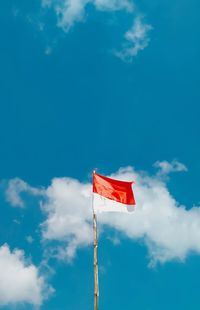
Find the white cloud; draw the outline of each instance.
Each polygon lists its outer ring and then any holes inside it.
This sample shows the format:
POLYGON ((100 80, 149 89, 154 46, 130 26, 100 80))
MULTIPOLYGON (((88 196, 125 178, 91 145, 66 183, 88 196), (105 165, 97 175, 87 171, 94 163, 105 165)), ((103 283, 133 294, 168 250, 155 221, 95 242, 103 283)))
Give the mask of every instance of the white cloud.
POLYGON ((108 11, 127 10, 125 11, 131 12, 133 9, 133 5, 131 1, 127 0, 59 0, 42 0, 42 6, 47 8, 52 7, 54 8, 56 13, 58 22, 57 25, 65 31, 67 32, 75 23, 84 20, 87 5, 93 5, 97 10, 108 11))
POLYGON ((46 56, 47 54, 47 56, 51 55, 53 50, 52 48, 53 47, 47 46, 44 52, 46 56))
POLYGON ((134 8, 133 3, 132 1, 126 0, 95 0, 93 1, 96 8, 96 9, 101 10, 105 10, 105 11, 109 10, 116 11, 121 10, 125 10, 129 12, 132 12, 134 8))
MULTIPOLYGON (((136 172, 132 167, 121 169, 111 176, 124 180, 136 180, 134 188, 137 204, 135 212, 131 215, 105 213, 98 216, 100 225, 107 225, 123 233, 129 238, 135 240, 143 238, 148 248, 152 260, 163 262, 173 259, 184 260, 187 255, 193 251, 200 254, 200 246, 199 242, 200 236, 200 210, 197 206, 189 210, 179 204, 169 192, 166 181, 161 179, 158 175, 151 176, 140 172, 136 172)), ((54 179, 46 192, 47 202, 42 206, 47 215, 47 219, 43 224, 43 235, 45 239, 61 240, 65 240, 68 245, 66 255, 72 257, 78 247, 89 245, 92 241, 91 222, 91 202, 90 198, 91 192, 91 185, 81 183, 76 180, 68 178, 62 179, 54 179)), ((181 167, 181 164, 174 165, 181 167)), ((179 170, 174 168, 174 171, 179 170)))
POLYGON ((148 247, 151 260, 155 262, 158 261, 163 262, 174 259, 183 260, 192 252, 200 253, 200 246, 199 242, 200 234, 200 208, 194 207, 189 210, 179 204, 170 193, 164 180, 162 180, 157 176, 150 176, 147 174, 137 172, 131 168, 127 168, 123 169, 120 169, 118 173, 112 176, 122 179, 134 179, 136 182, 134 188, 137 204, 136 212, 129 216, 125 216, 122 214, 114 214, 110 216, 110 214, 103 214, 100 219, 102 223, 106 224, 122 232, 128 237, 132 239, 140 239, 142 238, 148 247))
POLYGON ((87 0, 66 0, 56 6, 56 12, 58 20, 58 26, 62 28, 63 30, 67 31, 73 26, 75 22, 79 22, 84 19, 85 13, 85 9, 86 5, 90 2, 87 0))
POLYGON ((158 168, 158 174, 162 175, 166 175, 171 173, 174 172, 178 172, 187 171, 187 167, 183 164, 177 161, 178 160, 174 160, 170 163, 167 161, 157 161, 154 165, 154 167, 158 168))
POLYGON ((29 185, 24 181, 18 178, 13 178, 15 179, 10 180, 8 184, 8 187, 6 191, 6 198, 9 203, 14 207, 24 207, 24 203, 20 195, 21 193, 25 192, 36 196, 41 195, 42 195, 43 191, 44 190, 32 187, 29 185))
POLYGON ((26 235, 26 241, 30 244, 31 244, 35 241, 34 240, 32 236, 28 235, 27 237, 26 235))
MULTIPOLYGON (((42 6, 48 9, 53 8, 56 14, 57 18, 57 26, 67 32, 78 22, 84 21, 86 17, 86 11, 87 7, 91 5, 98 11, 113 12, 118 11, 122 11, 133 14, 135 8, 133 0, 42 0, 42 6)), ((125 41, 121 51, 113 53, 123 61, 131 61, 141 50, 145 49, 148 45, 150 40, 148 34, 152 27, 150 25, 143 23, 143 19, 141 16, 137 16, 137 12, 135 12, 136 17, 132 26, 125 34, 124 37, 125 41)))
MULTIPOLYGON (((107 226, 114 229, 130 239, 135 240, 139 240, 143 239, 148 248, 151 261, 156 262, 156 261, 165 262, 173 259, 184 260, 192 251, 200 255, 200 208, 194 207, 188 210, 185 206, 179 204, 171 194, 168 189, 167 178, 162 178, 160 172, 153 175, 142 172, 138 172, 132 167, 122 168, 111 176, 123 180, 135 180, 134 190, 137 204, 136 209, 132 214, 108 213, 100 214, 98 218, 100 231, 107 226)), ((58 240, 58 248, 54 250, 54 255, 60 258, 72 259, 78 248, 84 247, 92 244, 92 219, 91 196, 91 184, 82 183, 77 180, 70 178, 57 178, 52 180, 51 184, 44 193, 45 200, 41 204, 42 210, 46 215, 46 219, 41 225, 44 240, 58 240)), ((156 166, 160 169, 167 166, 169 168, 164 168, 165 173, 180 171, 186 171, 186 166, 174 160, 172 163, 157 162, 156 166)))
POLYGON ((27 303, 32 304, 38 306, 42 304, 43 300, 48 294, 51 291, 46 287, 44 277, 40 276, 37 267, 27 262, 24 257, 24 252, 20 250, 15 250, 11 252, 8 246, 6 245, 0 247, 0 306, 4 306, 19 303, 27 303))
POLYGON ((141 17, 138 16, 134 21, 133 25, 132 26, 125 34, 125 42, 121 51, 119 51, 115 52, 115 55, 121 59, 125 61, 131 61, 139 52, 140 51, 145 49, 148 45, 150 41, 150 39, 148 35, 150 30, 152 29, 152 26, 143 22, 141 17))
POLYGON ((76 180, 69 178, 52 179, 52 183, 46 191, 46 203, 42 204, 42 209, 47 213, 47 220, 42 224, 43 230, 43 235, 44 239, 53 240, 66 241, 68 245, 66 254, 62 254, 70 258, 74 256, 77 247, 86 246, 92 242, 91 209, 90 193, 91 187, 89 184, 83 184, 76 180))
POLYGON ((42 0, 42 6, 45 7, 50 7, 51 6, 53 1, 51 0, 42 0))

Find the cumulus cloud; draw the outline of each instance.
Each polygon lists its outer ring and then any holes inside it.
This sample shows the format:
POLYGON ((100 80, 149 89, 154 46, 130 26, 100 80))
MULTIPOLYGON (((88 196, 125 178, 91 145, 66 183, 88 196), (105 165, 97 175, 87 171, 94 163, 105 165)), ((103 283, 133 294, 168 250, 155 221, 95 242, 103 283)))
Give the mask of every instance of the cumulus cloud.
POLYGON ((197 207, 187 210, 185 206, 179 204, 168 190, 166 181, 160 179, 157 175, 151 176, 147 174, 137 172, 132 168, 121 169, 112 176, 121 179, 134 179, 136 182, 134 189, 137 203, 135 213, 129 216, 124 216, 124 214, 114 214, 110 216, 109 214, 103 214, 100 218, 101 222, 122 232, 130 239, 143 239, 149 250, 149 254, 153 263, 159 261, 162 263, 173 259, 177 259, 183 261, 187 255, 193 252, 200 254, 200 247, 199 243, 200 233, 200 208, 197 207))
POLYGON ((52 184, 46 189, 46 202, 42 204, 42 209, 47 215, 47 220, 42 225, 44 239, 51 240, 65 241, 68 244, 66 253, 59 251, 61 256, 71 258, 73 257, 78 247, 86 246, 92 242, 92 231, 91 220, 92 216, 91 191, 91 184, 82 184, 77 180, 69 178, 57 178, 52 180, 52 184))
POLYGON ((89 4, 94 6, 97 10, 110 11, 125 10, 129 12, 133 10, 133 5, 131 1, 127 0, 60 0, 62 1, 56 0, 42 0, 43 7, 53 7, 56 13, 58 21, 58 27, 60 27, 66 32, 77 22, 84 20, 86 8, 89 4))
POLYGON ((148 45, 150 41, 149 34, 149 32, 152 28, 152 26, 143 22, 142 18, 138 16, 134 21, 132 26, 125 34, 125 41, 123 45, 122 50, 120 51, 115 52, 115 55, 121 59, 125 61, 131 61, 139 52, 140 51, 145 49, 148 45))
MULTIPOLYGON (((135 240, 143 238, 149 250, 152 261, 157 261, 164 262, 168 260, 175 259, 184 260, 187 255, 193 251, 200 254, 200 246, 199 242, 200 234, 200 209, 197 207, 187 210, 185 206, 181 206, 169 192, 166 181, 156 174, 151 176, 142 172, 135 171, 133 167, 119 169, 121 170, 111 176, 123 180, 135 180, 136 182, 134 189, 137 205, 135 212, 129 215, 115 213, 117 214, 105 213, 98 216, 100 226, 108 226, 119 231, 131 239, 135 240)), ((47 220, 42 224, 43 232, 43 238, 52 240, 66 241, 67 246, 66 256, 73 256, 77 248, 91 244, 92 240, 91 223, 91 185, 82 183, 77 180, 69 178, 64 178, 60 179, 54 179, 49 187, 46 191, 46 201, 43 208, 47 215, 47 220)), ((187 168, 182 164, 174 161, 171 163, 164 162, 169 168, 164 172, 185 170, 187 168)), ((157 168, 164 167, 160 164, 156 164, 157 168)))
POLYGON ((14 250, 13 252, 9 249, 8 245, 0 246, 0 306, 4 306, 19 303, 27 303, 32 304, 39 307, 42 303, 44 298, 47 297, 51 290, 46 286, 45 282, 44 277, 40 276, 38 270, 36 266, 32 264, 27 262, 24 256, 24 252, 20 250, 14 250))
MULTIPOLYGON (((135 180, 134 189, 137 205, 135 210, 132 214, 110 213, 99 214, 98 218, 100 231, 104 228, 109 227, 121 233, 131 240, 143 240, 148 248, 150 257, 152 262, 165 262, 174 259, 182 261, 192 252, 200 254, 200 207, 195 207, 188 209, 184 206, 179 204, 169 191, 168 186, 168 178, 160 177, 160 173, 165 173, 187 170, 184 165, 176 161, 172 161, 172 163, 164 162, 157 162, 156 166, 160 171, 153 175, 143 172, 137 171, 132 167, 122 168, 110 176, 122 180, 135 180)), ((69 178, 55 178, 49 187, 44 191, 44 198, 41 207, 46 216, 46 220, 41 225, 44 240, 58 240, 57 254, 53 254, 60 258, 72 259, 78 248, 89 246, 92 242, 92 227, 91 184, 87 183, 83 183, 75 179, 69 178)))
POLYGON ((24 203, 23 200, 20 195, 21 193, 25 192, 35 196, 42 195, 43 191, 44 190, 32 187, 29 185, 24 181, 18 178, 13 178, 15 179, 10 180, 8 184, 8 187, 6 191, 6 198, 9 203, 14 207, 24 207, 24 203))

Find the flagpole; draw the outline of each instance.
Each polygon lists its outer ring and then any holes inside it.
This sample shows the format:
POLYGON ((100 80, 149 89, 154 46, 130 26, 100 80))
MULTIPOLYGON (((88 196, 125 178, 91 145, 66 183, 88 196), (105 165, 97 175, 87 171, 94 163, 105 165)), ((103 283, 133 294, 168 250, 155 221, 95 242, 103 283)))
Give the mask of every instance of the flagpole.
MULTIPOLYGON (((98 310, 99 295, 99 291, 98 274, 98 243, 97 226, 97 217, 94 211, 93 199, 93 195, 92 197, 92 201, 93 215, 93 229, 94 247, 94 310, 98 310)), ((92 172, 95 173, 95 172, 96 171, 92 172)))
POLYGON ((98 299, 99 295, 98 278, 98 262, 97 249, 98 245, 97 232, 97 218, 95 213, 93 213, 93 225, 94 243, 94 310, 98 310, 98 299))

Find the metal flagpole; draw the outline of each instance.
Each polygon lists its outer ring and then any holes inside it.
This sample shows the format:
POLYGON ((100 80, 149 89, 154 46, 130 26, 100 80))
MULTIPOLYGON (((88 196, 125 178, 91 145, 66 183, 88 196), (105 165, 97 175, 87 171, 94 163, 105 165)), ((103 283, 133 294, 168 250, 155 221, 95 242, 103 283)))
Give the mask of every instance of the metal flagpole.
MULTIPOLYGON (((97 217, 94 211, 93 198, 92 196, 92 200, 93 216, 93 229, 94 247, 94 310, 98 310, 99 295, 99 291, 98 274, 98 257, 97 253, 98 243, 97 226, 97 217)), ((95 173, 95 172, 96 171, 92 172, 95 173)))

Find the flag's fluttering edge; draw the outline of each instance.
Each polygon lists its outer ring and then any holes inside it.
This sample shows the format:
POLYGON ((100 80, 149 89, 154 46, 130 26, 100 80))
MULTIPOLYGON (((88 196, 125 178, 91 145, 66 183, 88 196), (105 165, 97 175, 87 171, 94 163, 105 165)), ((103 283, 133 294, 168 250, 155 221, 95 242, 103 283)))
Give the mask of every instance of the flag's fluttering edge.
POLYGON ((134 211, 135 201, 133 192, 132 187, 133 182, 122 181, 109 178, 98 174, 94 172, 93 175, 93 207, 95 213, 100 212, 123 212, 128 213, 134 211))

